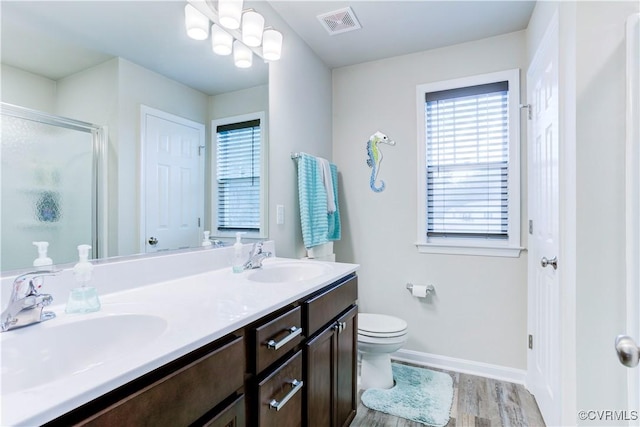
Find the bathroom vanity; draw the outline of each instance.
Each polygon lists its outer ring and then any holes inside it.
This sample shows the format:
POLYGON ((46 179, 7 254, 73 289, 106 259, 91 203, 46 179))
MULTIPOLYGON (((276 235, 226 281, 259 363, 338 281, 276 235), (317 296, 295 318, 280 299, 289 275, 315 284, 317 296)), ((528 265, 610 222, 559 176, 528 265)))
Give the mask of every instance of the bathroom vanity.
POLYGON ((2 334, 3 376, 2 425, 99 426, 128 425, 179 426, 345 426, 354 418, 357 405, 356 377, 357 309, 357 265, 276 259, 266 260, 263 268, 236 274, 225 268, 103 295, 101 312, 67 317, 58 306, 58 319, 2 334), (52 361, 39 363, 54 370, 58 357, 66 359, 59 374, 42 372, 44 380, 25 378, 13 370, 13 363, 28 351, 26 339, 34 346, 41 340, 44 351, 38 354, 44 359, 50 351, 52 361), (75 349, 80 356, 70 361, 67 356, 75 349), (83 344, 85 338, 96 352, 83 344))

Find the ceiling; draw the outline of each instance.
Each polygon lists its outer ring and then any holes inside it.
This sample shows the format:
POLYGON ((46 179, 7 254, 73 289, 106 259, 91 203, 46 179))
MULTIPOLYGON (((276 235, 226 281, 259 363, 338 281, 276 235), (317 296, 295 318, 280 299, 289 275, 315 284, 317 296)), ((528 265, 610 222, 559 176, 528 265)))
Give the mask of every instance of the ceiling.
POLYGON ((100 63, 115 57, 121 57, 207 94, 213 95, 268 83, 268 66, 256 56, 250 69, 239 69, 234 66, 232 58, 215 55, 211 49, 210 41, 196 41, 187 37, 184 24, 184 8, 186 1, 149 0, 145 1, 89 0, 60 1, 0 0, 1 37, 0 58, 3 63, 56 80, 100 63))
MULTIPOLYGON (((251 69, 236 69, 230 57, 220 57, 211 52, 209 41, 193 41, 184 32, 184 1, 151 0, 141 1, 60 1, 0 0, 1 37, 0 56, 2 62, 55 80, 119 56, 211 95, 266 84, 268 80, 268 66, 256 57, 251 69)), ((265 15, 267 26, 278 13, 330 68, 340 67, 474 40, 525 29, 534 7, 533 1, 438 1, 424 0, 404 1, 380 0, 324 1, 302 0, 259 0, 245 3, 265 15), (356 31, 330 36, 315 16, 350 5, 363 28, 356 31)))
POLYGON ((329 67, 335 68, 426 50, 442 47, 526 29, 536 2, 515 0, 507 1, 451 1, 415 0, 411 1, 387 0, 309 1, 271 0, 270 4, 280 15, 329 67), (362 28, 358 30, 330 36, 316 16, 348 6, 351 7, 362 28))

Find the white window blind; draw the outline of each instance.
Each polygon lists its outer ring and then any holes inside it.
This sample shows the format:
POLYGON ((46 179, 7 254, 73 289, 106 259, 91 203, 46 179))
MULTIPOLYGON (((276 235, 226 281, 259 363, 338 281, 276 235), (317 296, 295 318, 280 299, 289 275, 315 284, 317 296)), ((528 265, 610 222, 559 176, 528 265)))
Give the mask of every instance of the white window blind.
POLYGON ((509 211, 508 189, 509 171, 509 150, 508 81, 499 82, 427 93, 425 95, 426 157, 427 175, 427 237, 447 237, 493 239, 508 239, 509 211))
POLYGON ((239 123, 217 126, 217 149, 216 166, 218 194, 217 203, 217 217, 218 231, 258 231, 260 227, 260 190, 261 140, 261 131, 260 120, 251 120, 239 123))

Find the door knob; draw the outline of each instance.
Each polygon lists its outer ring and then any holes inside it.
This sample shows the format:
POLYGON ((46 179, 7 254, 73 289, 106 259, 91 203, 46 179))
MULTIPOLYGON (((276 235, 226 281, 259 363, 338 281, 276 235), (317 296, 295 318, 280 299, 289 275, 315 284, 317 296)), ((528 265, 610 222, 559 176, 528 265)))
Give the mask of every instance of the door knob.
POLYGON ((555 255, 553 258, 549 259, 545 258, 547 257, 542 257, 541 260, 541 265, 543 268, 549 266, 547 265, 551 265, 555 271, 556 269, 557 271, 557 258, 555 255))
POLYGON ((148 241, 148 242, 151 246, 155 246, 158 242, 157 238, 153 237, 150 237, 148 241))
POLYGON ((615 344, 616 351, 619 359, 622 364, 628 367, 635 367, 638 365, 640 358, 640 348, 636 344, 634 340, 630 337, 625 335, 620 335, 616 337, 615 344))

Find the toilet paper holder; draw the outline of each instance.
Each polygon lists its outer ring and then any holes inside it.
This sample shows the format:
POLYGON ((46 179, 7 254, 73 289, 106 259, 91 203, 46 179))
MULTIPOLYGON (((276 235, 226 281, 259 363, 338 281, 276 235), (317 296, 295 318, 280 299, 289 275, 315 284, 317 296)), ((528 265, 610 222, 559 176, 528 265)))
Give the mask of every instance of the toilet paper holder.
MULTIPOLYGON (((435 293, 435 287, 432 285, 427 285, 426 294, 429 295, 435 293)), ((407 283, 406 285, 406 289, 412 292, 413 290, 413 286, 415 286, 411 283, 407 283)))

